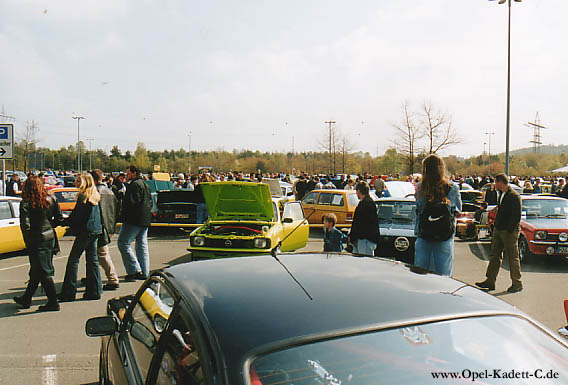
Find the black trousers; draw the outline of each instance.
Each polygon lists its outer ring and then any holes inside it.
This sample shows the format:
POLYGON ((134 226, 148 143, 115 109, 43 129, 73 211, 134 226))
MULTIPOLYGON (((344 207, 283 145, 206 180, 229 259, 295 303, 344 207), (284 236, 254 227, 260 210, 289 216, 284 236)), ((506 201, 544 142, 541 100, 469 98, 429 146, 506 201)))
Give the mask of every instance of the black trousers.
POLYGON ((23 297, 26 302, 30 302, 40 283, 41 283, 48 298, 48 303, 57 303, 57 298, 55 286, 52 277, 54 273, 53 262, 53 249, 55 244, 55 240, 51 240, 47 241, 42 241, 34 245, 29 245, 28 248, 30 267, 29 275, 30 279, 23 297))

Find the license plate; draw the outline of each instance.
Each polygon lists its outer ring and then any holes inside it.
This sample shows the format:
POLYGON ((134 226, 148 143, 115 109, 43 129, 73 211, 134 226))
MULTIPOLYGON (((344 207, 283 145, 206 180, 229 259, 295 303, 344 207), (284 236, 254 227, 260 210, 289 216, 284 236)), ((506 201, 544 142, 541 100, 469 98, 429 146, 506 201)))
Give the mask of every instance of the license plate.
POLYGON ((189 218, 189 214, 175 214, 175 219, 182 219, 189 218))
POLYGON ((568 247, 564 246, 559 246, 558 248, 557 246, 556 253, 561 254, 568 254, 568 247))

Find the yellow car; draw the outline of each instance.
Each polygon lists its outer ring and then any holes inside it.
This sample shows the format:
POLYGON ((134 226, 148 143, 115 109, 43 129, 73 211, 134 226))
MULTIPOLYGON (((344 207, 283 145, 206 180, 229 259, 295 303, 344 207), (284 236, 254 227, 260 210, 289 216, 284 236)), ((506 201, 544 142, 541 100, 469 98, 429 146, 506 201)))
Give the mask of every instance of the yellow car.
MULTIPOLYGON (((0 254, 20 251, 25 249, 25 245, 20 227, 19 208, 21 199, 16 197, 0 196, 0 254)), ((58 238, 64 235, 66 231, 66 227, 57 227, 56 231, 58 238)))
POLYGON ((267 253, 279 251, 288 252, 303 248, 307 243, 309 232, 309 227, 300 202, 287 202, 283 204, 282 216, 278 207, 278 198, 272 198, 269 186, 263 183, 241 182, 213 182, 201 184, 204 197, 209 214, 209 219, 207 223, 193 231, 190 235, 190 244, 188 249, 194 258, 207 257, 227 257, 267 253))

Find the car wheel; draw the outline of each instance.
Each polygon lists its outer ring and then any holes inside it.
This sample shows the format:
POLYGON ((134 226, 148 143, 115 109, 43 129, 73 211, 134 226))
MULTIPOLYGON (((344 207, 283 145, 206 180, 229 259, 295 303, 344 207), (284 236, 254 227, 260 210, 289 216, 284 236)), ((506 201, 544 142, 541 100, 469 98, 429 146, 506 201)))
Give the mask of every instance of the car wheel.
POLYGON ((528 242, 527 241, 525 237, 521 236, 519 239, 518 243, 519 253, 520 262, 524 264, 530 263, 532 261, 533 255, 529 248, 528 242))

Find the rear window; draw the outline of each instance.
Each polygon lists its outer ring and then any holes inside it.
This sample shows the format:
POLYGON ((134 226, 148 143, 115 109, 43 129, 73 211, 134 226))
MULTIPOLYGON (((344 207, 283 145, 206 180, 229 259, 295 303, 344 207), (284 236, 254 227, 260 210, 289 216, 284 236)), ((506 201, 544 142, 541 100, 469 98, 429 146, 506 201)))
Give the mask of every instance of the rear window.
POLYGON ((63 203, 68 203, 75 202, 76 200, 77 195, 78 191, 60 191, 54 193, 58 202, 63 203))
POLYGON ((349 205, 350 206, 357 206, 359 202, 359 200, 356 194, 348 194, 347 197, 349 205))
POLYGON ((499 383, 534 384, 540 381, 544 384, 563 383, 568 379, 568 364, 566 360, 566 348, 548 335, 525 320, 511 316, 495 316, 460 319, 398 328, 318 342, 269 353, 254 360, 249 369, 252 383, 266 385, 287 384, 304 385, 327 384, 332 385, 347 384, 354 385, 377 384, 455 384, 472 383, 472 375, 488 372, 493 375, 495 369, 502 374, 510 371, 531 373, 533 377, 512 380, 476 379, 476 384, 499 383), (557 380, 535 379, 536 374, 544 376, 550 371, 557 374, 557 380))

